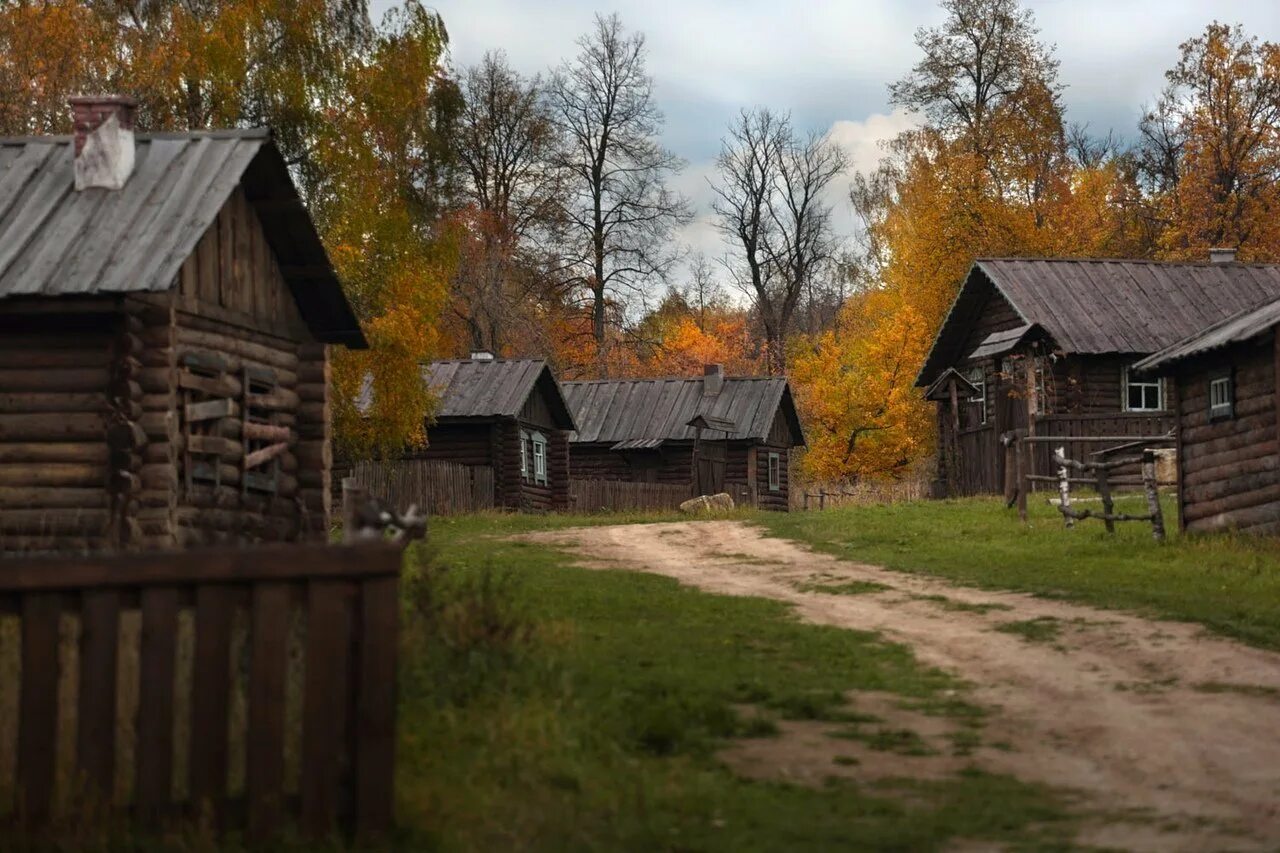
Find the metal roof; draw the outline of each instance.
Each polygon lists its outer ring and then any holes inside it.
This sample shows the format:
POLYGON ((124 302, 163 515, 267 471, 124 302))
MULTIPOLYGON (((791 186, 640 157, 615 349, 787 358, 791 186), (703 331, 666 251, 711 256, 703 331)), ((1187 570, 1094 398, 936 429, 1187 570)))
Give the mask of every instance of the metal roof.
POLYGON ((1025 324, 1008 330, 994 332, 988 335, 970 355, 969 358, 984 358, 1003 354, 1016 348, 1031 331, 1036 328, 1035 324, 1025 324))
POLYGON ((664 439, 650 438, 645 439, 633 439, 620 441, 612 445, 610 449, 615 451, 638 450, 650 450, 660 448, 664 443, 664 439))
POLYGON ((319 341, 364 347, 364 339, 314 227, 267 128, 136 136, 135 169, 122 189, 74 189, 72 136, 0 139, 0 298, 116 294, 165 291, 172 287, 182 266, 237 186, 242 185, 251 204, 271 207, 260 216, 268 240, 305 320, 319 341))
POLYGON ((1280 299, 1274 299, 1254 308, 1240 312, 1194 335, 1188 337, 1136 364, 1134 370, 1140 372, 1157 373, 1184 360, 1257 338, 1280 324, 1280 299))
POLYGON ((1225 263, 1172 263, 1138 260, 1018 259, 984 258, 975 262, 938 335, 916 383, 927 387, 943 369, 970 356, 961 350, 982 309, 990 287, 1004 297, 1024 324, 1038 324, 1064 352, 1083 354, 1150 354, 1267 298, 1280 297, 1280 265, 1225 263))
POLYGON ((519 416, 529 397, 540 384, 547 395, 553 417, 559 429, 574 430, 575 424, 566 397, 544 359, 464 359, 433 362, 422 366, 423 379, 440 400, 435 413, 436 419, 457 418, 506 418, 519 416))
POLYGON ((562 386, 578 427, 574 443, 619 442, 643 439, 675 441, 693 440, 697 431, 687 424, 699 414, 731 422, 735 428, 726 436, 732 440, 767 440, 775 417, 780 409, 791 425, 793 446, 803 446, 804 439, 787 380, 769 377, 753 378, 725 377, 719 394, 704 394, 704 377, 691 378, 604 380, 565 382, 562 386))

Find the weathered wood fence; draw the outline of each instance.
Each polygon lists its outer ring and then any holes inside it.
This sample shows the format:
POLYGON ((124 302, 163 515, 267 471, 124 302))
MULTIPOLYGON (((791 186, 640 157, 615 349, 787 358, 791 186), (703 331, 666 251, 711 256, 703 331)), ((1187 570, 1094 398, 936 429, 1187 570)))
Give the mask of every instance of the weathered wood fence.
POLYGON ((678 508, 679 504, 693 496, 691 486, 666 484, 587 479, 574 479, 569 486, 574 509, 581 512, 629 511, 664 510, 678 508))
POLYGON ((1147 521, 1152 524, 1153 538, 1158 541, 1165 539, 1165 528, 1157 485, 1155 450, 1136 445, 1116 447, 1093 453, 1094 461, 1083 462, 1065 457, 1065 447, 1057 447, 1053 459, 1059 467, 1059 494, 1058 509, 1067 528, 1073 527, 1075 521, 1096 518, 1103 521, 1108 533, 1115 533, 1115 522, 1134 521, 1147 521), (1110 482, 1110 472, 1131 464, 1140 464, 1143 486, 1149 512, 1143 516, 1115 512, 1110 482), (1099 514, 1090 509, 1074 509, 1071 500, 1072 473, 1093 476, 1093 484, 1099 494, 1102 510, 1099 514), (1136 448, 1137 454, 1126 457, 1117 454, 1127 451, 1132 453, 1136 448))
POLYGON ((388 505, 403 508, 413 505, 431 515, 445 515, 466 513, 494 508, 494 468, 487 466, 470 466, 438 460, 407 459, 386 461, 361 461, 353 464, 349 473, 368 494, 388 505))
POLYGON ((342 830, 366 838, 388 831, 392 818, 400 549, 380 541, 351 545, 287 545, 89 557, 10 558, 0 561, 0 673, 0 745, 0 767, 0 794, 8 797, 11 818, 26 830, 82 819, 84 814, 125 814, 143 828, 159 828, 175 821, 200 822, 216 831, 243 829, 251 842, 269 839, 294 820, 303 836, 320 839, 342 830))

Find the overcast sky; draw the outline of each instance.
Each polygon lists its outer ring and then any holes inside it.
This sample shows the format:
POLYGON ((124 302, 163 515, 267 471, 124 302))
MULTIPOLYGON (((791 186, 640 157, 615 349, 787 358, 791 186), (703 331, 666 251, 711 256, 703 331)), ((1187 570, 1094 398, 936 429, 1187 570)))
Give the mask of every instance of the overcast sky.
MULTIPOLYGON (((618 12, 627 28, 645 32, 657 100, 667 119, 663 142, 689 163, 677 183, 704 216, 682 236, 694 247, 719 255, 719 239, 705 218, 711 200, 705 184, 726 125, 740 107, 762 105, 790 111, 799 127, 829 129, 850 151, 856 169, 870 169, 878 157, 878 143, 909 125, 911 119, 888 106, 886 86, 909 70, 919 56, 912 37, 916 27, 940 24, 943 16, 935 0, 812 0, 787 4, 771 0, 625 0, 604 4, 587 0, 435 0, 450 35, 452 60, 457 67, 474 63, 488 50, 502 48, 517 71, 539 73, 576 53, 575 39, 590 28, 593 12, 618 12)), ((1088 122, 1092 131, 1132 136, 1143 105, 1156 96, 1183 40, 1199 33, 1213 19, 1242 24, 1250 34, 1280 42, 1280 0, 1029 0, 1045 41, 1056 45, 1068 121, 1088 122)), ((836 214, 842 231, 852 227, 847 205, 840 204, 836 214)), ((375 19, 392 4, 389 0, 370 0, 375 19)))

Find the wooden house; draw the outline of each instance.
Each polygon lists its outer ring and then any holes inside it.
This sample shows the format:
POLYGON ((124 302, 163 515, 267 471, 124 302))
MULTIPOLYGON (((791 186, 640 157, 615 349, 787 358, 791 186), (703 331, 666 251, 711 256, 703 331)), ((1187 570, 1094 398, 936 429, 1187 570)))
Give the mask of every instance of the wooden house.
MULTIPOLYGON (((975 262, 937 336, 916 383, 937 406, 938 451, 938 494, 999 493, 1005 486, 1005 456, 1000 438, 1009 431, 1023 428, 1041 436, 1106 437, 1163 435, 1175 427, 1173 388, 1158 377, 1136 375, 1132 369, 1138 361, 1263 299, 1280 296, 1280 266, 1236 264, 1231 253, 1218 252, 1206 263, 1164 263, 1130 260, 986 259, 975 262)), ((1032 461, 1039 473, 1049 473, 1049 444, 1039 443, 1032 461)), ((1099 446, 1067 443, 1069 454, 1078 458, 1099 446)))
POLYGON ((1145 374, 1165 376, 1176 388, 1176 415, 1178 427, 1179 513, 1182 529, 1189 531, 1236 529, 1253 533, 1280 534, 1280 325, 1280 299, 1273 299, 1255 308, 1245 310, 1159 352, 1135 366, 1145 374))
POLYGON ((362 334, 280 153, 266 129, 134 136, 131 99, 105 97, 74 100, 75 136, 0 140, 0 550, 81 550, 181 546, 219 541, 284 540, 328 536, 330 431, 327 345, 365 346, 362 334))
POLYGON ((454 462, 469 466, 487 466, 493 469, 494 506, 523 511, 565 510, 569 505, 569 436, 575 425, 561 388, 546 362, 540 359, 496 359, 482 352, 469 359, 434 362, 423 367, 423 379, 439 399, 433 420, 427 424, 427 446, 412 457, 454 462))
POLYGON ((719 365, 709 365, 700 378, 604 380, 571 382, 562 384, 578 427, 571 443, 573 478, 676 484, 688 487, 690 495, 730 492, 740 503, 782 511, 789 509, 789 451, 806 443, 787 379, 774 377, 726 377, 719 365))

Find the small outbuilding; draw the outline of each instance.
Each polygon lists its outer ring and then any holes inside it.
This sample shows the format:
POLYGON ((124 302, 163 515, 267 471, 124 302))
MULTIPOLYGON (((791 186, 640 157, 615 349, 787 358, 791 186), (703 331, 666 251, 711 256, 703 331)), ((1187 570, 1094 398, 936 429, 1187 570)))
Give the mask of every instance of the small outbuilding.
POLYGON ((782 377, 725 377, 721 365, 708 365, 700 378, 599 380, 562 383, 577 426, 571 445, 574 478, 672 484, 687 487, 691 495, 730 492, 739 503, 782 511, 789 509, 789 451, 806 443, 788 382, 782 377))
POLYGON ((73 99, 75 135, 0 140, 0 551, 162 548, 231 541, 322 539, 328 535, 330 512, 329 345, 365 346, 361 331, 281 154, 266 129, 135 135, 133 100, 111 96, 73 99))
POLYGON ((493 468, 494 506, 513 510, 548 511, 568 509, 570 501, 569 468, 569 436, 575 424, 561 387, 544 359, 497 359, 487 353, 477 353, 468 359, 431 362, 423 367, 423 379, 439 400, 433 420, 427 425, 427 444, 422 450, 413 452, 411 457, 493 468))
POLYGON ((1239 530, 1260 534, 1280 534, 1280 319, 1280 298, 1241 312, 1167 348, 1134 366, 1136 371, 1149 376, 1164 376, 1176 386, 1179 483, 1179 512, 1182 529, 1189 531, 1239 530))

